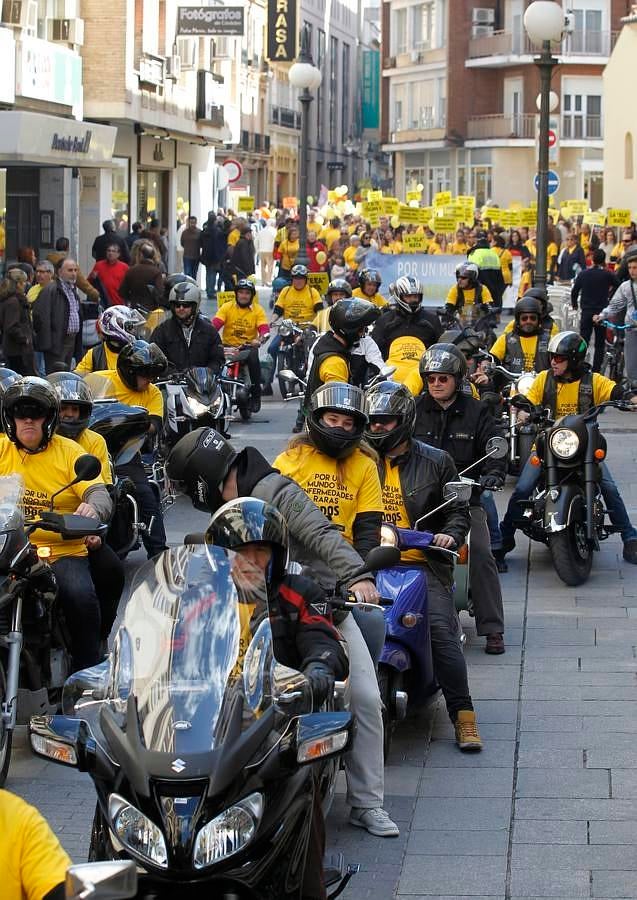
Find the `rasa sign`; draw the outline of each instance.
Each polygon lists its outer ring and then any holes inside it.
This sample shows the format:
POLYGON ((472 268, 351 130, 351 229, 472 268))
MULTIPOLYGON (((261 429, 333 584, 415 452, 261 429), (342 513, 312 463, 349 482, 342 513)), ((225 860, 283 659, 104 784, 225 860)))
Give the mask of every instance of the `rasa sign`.
POLYGON ((291 62, 296 59, 297 51, 297 0, 267 0, 267 59, 272 62, 291 62))

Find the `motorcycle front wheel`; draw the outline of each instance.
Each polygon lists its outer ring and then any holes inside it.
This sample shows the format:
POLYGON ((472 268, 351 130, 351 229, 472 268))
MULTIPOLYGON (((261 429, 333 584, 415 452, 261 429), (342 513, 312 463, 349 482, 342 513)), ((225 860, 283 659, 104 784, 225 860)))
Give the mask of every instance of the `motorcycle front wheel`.
POLYGON ((395 694, 396 690, 402 690, 403 678, 402 674, 383 664, 378 665, 378 676, 379 690, 382 704, 383 738, 384 759, 386 764, 390 752, 393 735, 396 725, 395 694))
POLYGON ((554 567, 558 575, 564 583, 570 586, 578 586, 587 580, 591 571, 594 552, 587 539, 585 522, 579 521, 574 521, 563 531, 551 534, 548 539, 548 543, 554 567))
POLYGON ((97 802, 91 832, 91 836, 88 854, 88 862, 95 862, 109 860, 112 858, 110 851, 110 841, 108 837, 108 829, 104 820, 99 804, 97 802))
MULTIPOLYGON (((7 728, 5 723, 0 719, 0 788, 5 783, 9 767, 11 755, 13 732, 7 728)), ((6 702, 7 685, 5 666, 5 659, 0 656, 0 703, 6 702)))

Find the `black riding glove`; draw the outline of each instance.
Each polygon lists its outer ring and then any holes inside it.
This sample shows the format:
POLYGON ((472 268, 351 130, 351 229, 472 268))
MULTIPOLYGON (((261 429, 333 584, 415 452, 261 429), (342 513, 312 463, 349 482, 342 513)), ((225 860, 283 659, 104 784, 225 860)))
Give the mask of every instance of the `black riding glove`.
POLYGON ((310 683, 312 691, 314 709, 316 709, 329 697, 333 694, 335 678, 333 672, 324 664, 316 661, 311 663, 304 668, 303 673, 310 683))
POLYGON ((498 475, 490 475, 486 474, 481 476, 479 480, 481 488, 485 490, 496 490, 502 487, 504 483, 504 479, 498 475))

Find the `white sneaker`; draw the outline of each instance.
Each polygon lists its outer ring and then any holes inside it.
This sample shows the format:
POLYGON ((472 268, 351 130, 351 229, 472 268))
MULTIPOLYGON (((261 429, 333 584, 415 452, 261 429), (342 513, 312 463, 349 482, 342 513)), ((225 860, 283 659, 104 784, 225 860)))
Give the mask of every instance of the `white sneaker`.
POLYGON ((391 819, 387 812, 382 808, 356 808, 352 807, 348 823, 366 829, 370 834, 381 837, 394 837, 399 835, 399 828, 391 819))

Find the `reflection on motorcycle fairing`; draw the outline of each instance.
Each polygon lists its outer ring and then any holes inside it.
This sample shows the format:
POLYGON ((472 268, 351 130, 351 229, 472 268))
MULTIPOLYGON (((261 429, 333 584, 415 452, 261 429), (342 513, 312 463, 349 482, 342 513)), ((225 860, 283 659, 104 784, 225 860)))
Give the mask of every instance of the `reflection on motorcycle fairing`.
POLYGON ((415 336, 402 335, 396 338, 391 342, 388 355, 386 361, 387 366, 396 366, 396 371, 392 376, 392 380, 403 383, 408 374, 415 369, 417 371, 419 362, 426 349, 425 343, 415 336))

